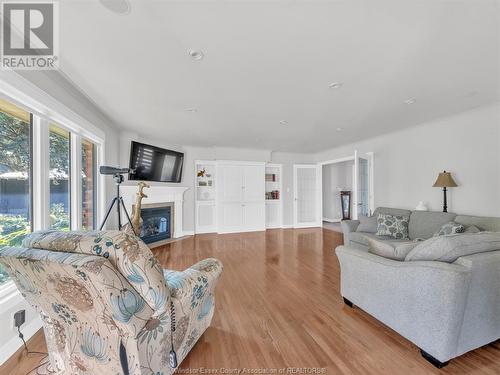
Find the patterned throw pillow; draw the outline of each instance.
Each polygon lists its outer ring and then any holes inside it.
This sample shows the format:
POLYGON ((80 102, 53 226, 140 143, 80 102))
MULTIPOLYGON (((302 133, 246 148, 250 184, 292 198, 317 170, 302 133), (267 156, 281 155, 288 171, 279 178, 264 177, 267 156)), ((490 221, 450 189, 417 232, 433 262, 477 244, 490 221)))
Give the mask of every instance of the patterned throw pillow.
POLYGON ((434 234, 433 237, 435 237, 454 234, 463 233, 465 232, 465 228, 464 225, 452 221, 450 222, 445 224, 441 227, 439 231, 434 234))
POLYGON ((377 220, 377 236, 391 236, 397 239, 408 239, 409 237, 408 229, 409 221, 409 217, 407 216, 396 215, 386 214, 379 214, 377 220))

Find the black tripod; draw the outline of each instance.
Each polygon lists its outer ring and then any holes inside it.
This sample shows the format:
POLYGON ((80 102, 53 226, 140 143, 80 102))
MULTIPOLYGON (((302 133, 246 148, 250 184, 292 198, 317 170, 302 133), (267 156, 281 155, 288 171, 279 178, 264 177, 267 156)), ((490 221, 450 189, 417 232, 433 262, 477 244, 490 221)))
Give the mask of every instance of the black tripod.
POLYGON ((113 175, 117 189, 116 195, 111 202, 109 206, 106 214, 100 226, 100 230, 102 230, 111 212, 113 207, 116 203, 118 218, 118 229, 120 230, 122 229, 121 214, 121 208, 123 208, 130 226, 135 235, 135 231, 131 222, 131 220, 125 205, 122 197, 120 194, 120 186, 124 179, 122 174, 117 173, 113 175))

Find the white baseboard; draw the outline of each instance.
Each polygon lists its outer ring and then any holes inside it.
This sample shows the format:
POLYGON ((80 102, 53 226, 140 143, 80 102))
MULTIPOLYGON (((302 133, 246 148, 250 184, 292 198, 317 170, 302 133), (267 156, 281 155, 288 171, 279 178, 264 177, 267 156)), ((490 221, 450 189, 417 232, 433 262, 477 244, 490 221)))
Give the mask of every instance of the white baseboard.
POLYGON ((189 230, 191 231, 184 231, 183 234, 185 236, 191 236, 195 235, 195 234, 194 230, 189 230))

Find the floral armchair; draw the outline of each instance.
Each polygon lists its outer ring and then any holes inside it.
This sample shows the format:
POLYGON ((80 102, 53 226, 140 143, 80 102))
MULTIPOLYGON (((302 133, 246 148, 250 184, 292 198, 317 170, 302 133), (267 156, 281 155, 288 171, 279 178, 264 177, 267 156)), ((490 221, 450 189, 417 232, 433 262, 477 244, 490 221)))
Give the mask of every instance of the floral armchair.
POLYGON ((23 295, 42 317, 51 366, 57 374, 82 374, 169 375, 175 370, 169 366, 169 354, 173 346, 179 363, 183 360, 200 337, 210 324, 214 310, 214 288, 222 270, 222 263, 214 258, 204 260, 181 272, 162 269, 148 247, 137 237, 117 231, 73 232, 42 231, 31 234, 23 243, 24 248, 5 248, 0 251, 0 262, 6 269, 23 295))

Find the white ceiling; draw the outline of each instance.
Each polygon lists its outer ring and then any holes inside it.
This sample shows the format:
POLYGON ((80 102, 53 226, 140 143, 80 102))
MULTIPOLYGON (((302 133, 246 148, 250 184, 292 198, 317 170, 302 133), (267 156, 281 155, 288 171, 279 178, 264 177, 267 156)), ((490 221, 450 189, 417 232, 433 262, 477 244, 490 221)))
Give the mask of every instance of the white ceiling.
POLYGON ((258 148, 280 151, 313 152, 417 124, 439 117, 500 100, 500 1, 480 0, 256 1, 130 0, 131 11, 125 15, 113 13, 96 0, 60 1, 61 21, 60 37, 61 67, 63 72, 120 126, 169 144, 258 148), (190 49, 202 49, 206 58, 195 62, 187 55, 190 49), (335 90, 328 87, 331 82, 342 82, 344 87, 335 90), (417 101, 409 106, 403 102, 413 97, 417 101), (197 113, 186 112, 187 108, 197 108, 197 113), (286 120, 289 124, 281 125, 279 120, 286 120))

